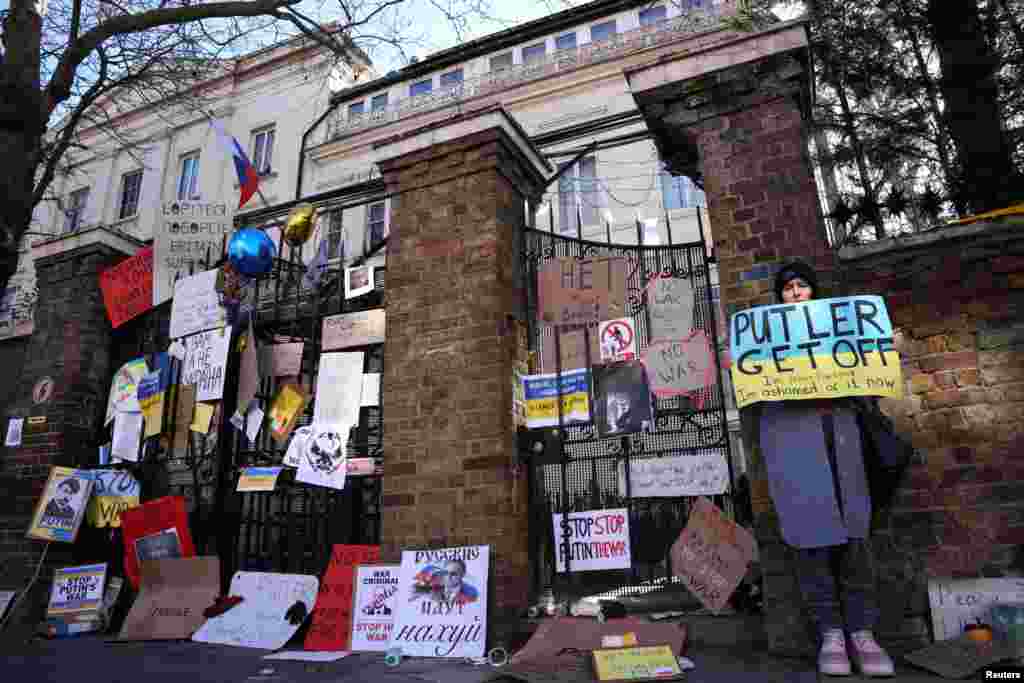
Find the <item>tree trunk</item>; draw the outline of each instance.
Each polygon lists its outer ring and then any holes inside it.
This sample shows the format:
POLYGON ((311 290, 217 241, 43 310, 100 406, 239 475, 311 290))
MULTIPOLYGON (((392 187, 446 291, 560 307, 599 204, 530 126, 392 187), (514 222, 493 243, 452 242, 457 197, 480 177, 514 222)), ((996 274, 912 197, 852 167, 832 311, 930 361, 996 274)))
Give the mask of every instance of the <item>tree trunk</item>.
POLYGON ((927 15, 934 43, 939 55, 941 70, 939 87, 946 105, 944 115, 950 135, 956 147, 959 176, 954 191, 974 213, 1005 207, 1024 195, 1004 132, 995 75, 999 59, 986 38, 976 0, 928 0, 927 15))
POLYGON ((832 86, 836 90, 842 112, 844 131, 850 141, 850 145, 853 151, 864 196, 869 215, 865 217, 873 225, 876 239, 885 239, 885 230, 881 220, 877 194, 871 181, 863 148, 849 101, 845 88, 845 78, 837 77, 833 79, 832 86))

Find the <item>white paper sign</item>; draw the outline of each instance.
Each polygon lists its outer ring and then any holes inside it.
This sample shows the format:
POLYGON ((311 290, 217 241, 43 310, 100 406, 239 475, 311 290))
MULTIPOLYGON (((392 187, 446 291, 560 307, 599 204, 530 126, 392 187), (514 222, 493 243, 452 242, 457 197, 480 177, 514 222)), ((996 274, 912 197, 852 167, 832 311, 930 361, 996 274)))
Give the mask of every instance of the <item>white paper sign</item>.
POLYGON ((111 456, 135 462, 139 460, 139 444, 143 423, 143 414, 139 412, 118 412, 115 417, 111 452, 111 456))
POLYGON ((320 427, 358 424, 363 384, 363 375, 364 353, 360 352, 321 354, 317 378, 314 409, 314 424, 320 427))
POLYGON ((181 383, 185 385, 196 385, 196 402, 216 401, 222 399, 231 335, 231 326, 222 329, 212 330, 194 335, 185 339, 186 351, 186 358, 183 369, 181 383))
POLYGON ((237 572, 232 579, 229 595, 242 597, 243 601, 230 610, 205 622, 192 637, 192 641, 265 649, 278 649, 284 646, 297 631, 302 622, 294 624, 285 616, 298 601, 304 603, 307 614, 312 612, 319 586, 318 577, 302 575, 249 572, 237 572))
POLYGON ((969 623, 977 623, 978 619, 990 624, 990 610, 995 603, 1024 603, 1024 578, 983 578, 981 579, 931 579, 928 583, 929 600, 935 637, 936 642, 957 637, 963 634, 964 626, 969 623))
POLYGON ((391 648, 400 648, 405 657, 480 657, 484 655, 487 629, 489 546, 465 546, 427 550, 403 551, 399 577, 398 610, 390 644, 391 648))
POLYGON ((384 309, 373 309, 373 310, 335 315, 323 319, 321 351, 335 350, 352 347, 383 343, 385 339, 386 317, 384 309))
MULTIPOLYGON (((154 239, 153 278, 153 304, 158 305, 171 298, 176 276, 187 276, 191 268, 196 269, 203 267, 203 263, 212 263, 220 257, 223 247, 223 239, 234 231, 232 205, 224 202, 188 202, 177 201, 163 204, 159 209, 153 232, 154 239)), ((155 177, 161 177, 158 168, 155 177)))
POLYGON ((293 430, 283 461, 284 466, 298 468, 301 461, 304 455, 308 439, 312 434, 313 426, 303 426, 293 430))
POLYGON ((353 651, 387 651, 391 637, 398 601, 400 565, 360 565, 355 568, 355 591, 352 612, 352 626, 350 646, 353 651))
MULTIPOLYGON (((668 497, 709 495, 717 495, 727 492, 729 478, 726 457, 721 453, 696 453, 642 459, 634 458, 629 461, 630 481, 629 496, 634 497, 668 497)), ((621 461, 618 468, 619 496, 626 496, 626 461, 621 461)))
POLYGON ((647 309, 649 313, 652 340, 675 339, 689 336, 693 329, 694 292, 689 278, 673 278, 657 277, 649 286, 647 309))
POLYGON ((16 595, 16 591, 0 591, 0 618, 3 617, 8 607, 16 595))
POLYGON ((296 475, 296 481, 339 490, 344 489, 347 472, 347 444, 350 426, 344 424, 341 428, 332 426, 316 427, 307 441, 301 457, 296 475))
POLYGON ((215 290, 219 270, 210 270, 182 279, 175 283, 171 314, 169 335, 172 339, 186 336, 207 330, 223 327, 226 321, 225 311, 220 302, 220 294, 215 290))
POLYGON ((636 359, 638 349, 635 318, 630 317, 600 322, 599 328, 599 339, 601 360, 606 362, 627 361, 636 359))
POLYGON ((5 440, 5 446, 10 447, 16 447, 21 446, 24 421, 24 418, 19 418, 11 417, 9 422, 5 440))
POLYGON ((244 416, 237 411, 232 416, 229 421, 236 429, 245 433, 247 438, 251 443, 255 443, 257 437, 263 422, 265 415, 265 411, 259 406, 259 402, 255 399, 250 402, 248 410, 244 416))
POLYGON ((570 571, 583 571, 631 568, 631 557, 628 509, 616 509, 594 510, 569 513, 567 520, 569 536, 566 540, 562 526, 563 515, 558 513, 552 515, 554 540, 556 552, 556 572, 566 572, 566 551, 570 554, 570 571))
POLYGON ((361 406, 378 406, 380 403, 380 387, 381 375, 378 373, 369 373, 363 375, 361 406))
POLYGON ((345 298, 348 299, 357 297, 374 290, 374 268, 371 264, 357 267, 345 269, 345 298))

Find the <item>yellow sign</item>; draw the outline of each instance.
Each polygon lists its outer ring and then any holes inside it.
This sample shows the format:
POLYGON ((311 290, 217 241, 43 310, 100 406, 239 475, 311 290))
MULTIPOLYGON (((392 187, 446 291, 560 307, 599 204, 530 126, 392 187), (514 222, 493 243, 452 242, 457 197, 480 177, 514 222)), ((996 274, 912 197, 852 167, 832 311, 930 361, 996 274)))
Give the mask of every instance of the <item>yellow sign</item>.
POLYGON ((682 670, 670 645, 663 645, 593 650, 594 669, 597 680, 602 682, 664 680, 682 676, 682 670))
POLYGON ((521 376, 525 401, 526 424, 529 429, 555 426, 559 424, 558 394, 560 394, 562 409, 562 418, 564 425, 573 422, 586 422, 590 420, 589 390, 589 369, 580 369, 565 372, 559 377, 555 374, 521 376))
POLYGON ((193 419, 189 430, 203 434, 207 434, 210 428, 210 424, 214 413, 214 406, 206 403, 195 403, 193 419))
POLYGON ((119 496, 94 496, 90 500, 86 510, 86 518, 89 524, 95 527, 121 527, 121 514, 126 510, 136 507, 140 504, 138 496, 125 497, 119 496))

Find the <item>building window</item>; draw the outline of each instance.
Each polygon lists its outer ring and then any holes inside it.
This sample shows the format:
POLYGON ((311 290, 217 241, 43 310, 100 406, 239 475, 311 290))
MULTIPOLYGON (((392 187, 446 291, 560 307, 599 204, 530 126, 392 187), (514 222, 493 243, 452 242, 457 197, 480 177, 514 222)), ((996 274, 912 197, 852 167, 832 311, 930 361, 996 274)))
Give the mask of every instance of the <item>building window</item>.
POLYGON ((327 257, 330 259, 344 259, 344 236, 343 213, 342 209, 335 209, 328 214, 327 245, 327 257))
POLYGON ((181 160, 181 168, 178 185, 177 194, 178 200, 186 200, 198 198, 198 190, 199 152, 193 152, 183 156, 181 160))
POLYGON ((704 192, 697 188, 687 176, 674 176, 664 170, 661 173, 661 183, 663 207, 667 210, 701 207, 706 205, 704 192))
POLYGON ((371 251, 382 241, 387 234, 387 215, 385 202, 381 201, 369 205, 367 211, 367 232, 369 248, 371 251))
POLYGON ((615 20, 612 20, 591 26, 591 42, 600 42, 608 39, 615 35, 616 31, 616 24, 615 20))
POLYGON ((82 221, 88 198, 90 188, 86 187, 75 191, 70 194, 68 200, 68 205, 65 211, 65 219, 63 232, 68 233, 74 232, 82 227, 82 221))
POLYGON ((440 79, 440 85, 442 89, 450 88, 460 85, 463 81, 463 69, 459 68, 449 72, 441 74, 440 79))
POLYGON ((557 37, 555 40, 555 44, 556 50, 575 49, 577 45, 576 32, 571 32, 557 37))
POLYGON ((258 175, 265 175, 271 172, 272 164, 272 154, 275 135, 275 131, 274 127, 268 127, 254 133, 252 162, 258 175))
POLYGON ((427 79, 422 81, 414 83, 410 86, 410 97, 426 94, 432 92, 432 79, 427 79))
POLYGON ((513 64, 513 55, 511 51, 490 58, 490 70, 493 72, 511 68, 513 64))
POLYGON ((364 101, 354 103, 350 104, 348 108, 348 117, 351 119, 356 117, 364 113, 365 105, 364 101))
POLYGON ((538 62, 544 59, 546 52, 546 44, 543 42, 528 46, 527 46, 522 49, 522 54, 523 62, 527 64, 538 62))
POLYGON ((599 223, 598 210, 604 206, 603 194, 597 176, 596 156, 590 156, 582 159, 572 168, 561 176, 558 183, 559 199, 559 233, 575 233, 579 225, 594 225, 599 223))
POLYGON ((667 10, 664 5, 660 5, 640 10, 639 14, 640 26, 648 26, 664 20, 667 15, 667 10))
POLYGON ((388 93, 383 93, 373 97, 371 100, 371 111, 374 112, 383 111, 387 107, 388 101, 388 93))
POLYGON ((138 213, 140 192, 143 174, 142 170, 129 172, 124 174, 122 178, 122 183, 119 214, 119 219, 125 219, 134 216, 138 213))

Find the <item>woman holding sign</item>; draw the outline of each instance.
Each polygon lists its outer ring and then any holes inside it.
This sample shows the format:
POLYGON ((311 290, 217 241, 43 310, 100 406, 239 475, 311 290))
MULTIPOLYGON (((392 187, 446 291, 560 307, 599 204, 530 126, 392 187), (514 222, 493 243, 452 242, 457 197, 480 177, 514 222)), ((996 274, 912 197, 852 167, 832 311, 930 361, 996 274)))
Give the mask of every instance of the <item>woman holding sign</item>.
MULTIPOLYGON (((773 401, 762 403, 758 428, 771 496, 777 511, 783 539, 795 550, 798 581, 806 603, 819 629, 821 646, 818 657, 818 671, 830 675, 850 675, 851 657, 863 676, 890 676, 894 674, 893 661, 874 639, 872 630, 879 614, 871 552, 867 541, 870 533, 871 505, 862 449, 862 435, 857 419, 855 399, 773 401)), ((815 271, 804 263, 796 262, 784 266, 775 277, 775 292, 781 303, 797 303, 815 298, 818 286, 815 271)))

